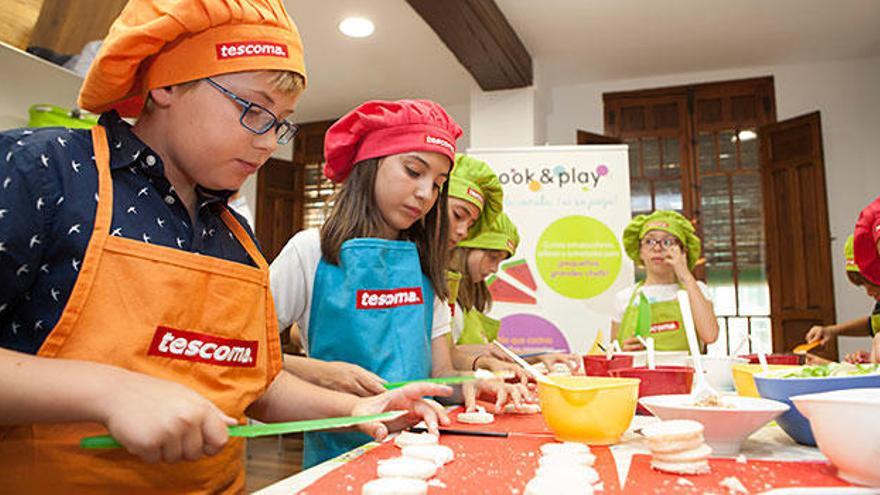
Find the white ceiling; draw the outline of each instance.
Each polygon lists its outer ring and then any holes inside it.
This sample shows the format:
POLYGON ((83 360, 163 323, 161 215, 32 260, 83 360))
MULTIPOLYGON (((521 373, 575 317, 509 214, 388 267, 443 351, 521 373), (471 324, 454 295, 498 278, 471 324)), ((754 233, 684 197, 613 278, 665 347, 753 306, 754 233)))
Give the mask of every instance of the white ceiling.
MULTIPOLYGON (((626 79, 689 72, 874 56, 880 56, 880 0, 495 0, 534 58, 537 80, 543 85, 564 85, 605 80, 626 79)), ((305 44, 309 87, 300 104, 297 121, 319 120, 338 116, 364 100, 378 98, 426 97, 447 105, 467 105, 474 82, 440 40, 404 0, 285 0, 289 13, 298 24, 305 44), (337 30, 337 23, 348 15, 366 16, 376 23, 376 33, 367 39, 349 39, 337 30)))

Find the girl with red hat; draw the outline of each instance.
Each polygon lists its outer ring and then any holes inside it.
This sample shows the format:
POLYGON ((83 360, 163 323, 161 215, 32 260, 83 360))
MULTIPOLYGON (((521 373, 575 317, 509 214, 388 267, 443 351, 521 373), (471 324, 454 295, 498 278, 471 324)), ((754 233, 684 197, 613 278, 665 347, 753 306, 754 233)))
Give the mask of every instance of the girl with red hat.
MULTIPOLYGON (((426 99, 366 102, 333 124, 325 135, 325 176, 343 184, 331 213, 321 230, 307 230, 294 235, 271 266, 271 284, 281 329, 296 322, 310 359, 287 358, 286 369, 305 377, 316 360, 350 363, 364 369, 381 380, 401 381, 456 374, 450 359, 450 344, 445 335, 449 332, 448 289, 445 277, 448 253, 447 182, 455 157, 455 141, 463 132, 439 105, 426 99)), ((369 438, 359 433, 307 433, 305 437, 304 466, 308 467, 365 443, 369 438)), ((479 382, 477 387, 496 396, 500 406, 510 396, 517 404, 527 392, 521 385, 509 386, 491 381, 479 382)))

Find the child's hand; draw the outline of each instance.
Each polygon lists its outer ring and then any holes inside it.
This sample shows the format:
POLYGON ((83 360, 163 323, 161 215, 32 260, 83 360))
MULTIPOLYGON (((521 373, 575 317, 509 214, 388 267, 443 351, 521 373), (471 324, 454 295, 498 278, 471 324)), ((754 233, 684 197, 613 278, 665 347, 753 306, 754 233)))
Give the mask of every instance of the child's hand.
POLYGON ((844 361, 848 363, 854 364, 867 363, 872 361, 872 356, 867 351, 861 350, 856 352, 845 355, 844 361))
POLYGON ((357 396, 366 397, 382 394, 386 391, 383 385, 385 381, 373 373, 357 365, 339 361, 332 362, 321 362, 322 369, 316 383, 325 388, 350 393, 357 396))
POLYGON ((508 402, 513 403, 515 407, 519 407, 525 402, 536 402, 536 399, 526 386, 520 383, 512 384, 508 384, 498 380, 478 380, 463 384, 463 391, 465 410, 471 412, 476 410, 476 401, 477 397, 482 397, 490 400, 494 399, 495 405, 495 412, 500 413, 508 402))
POLYGON ((113 437, 131 453, 150 463, 162 461, 171 463, 186 460, 194 461, 206 455, 214 455, 222 449, 228 440, 228 427, 237 423, 236 419, 226 415, 214 404, 188 387, 169 381, 138 373, 123 371, 124 379, 116 381, 117 386, 107 391, 105 404, 101 407, 105 414, 104 423, 113 437))
POLYGON ((673 245, 665 251, 665 257, 664 262, 674 269, 675 274, 679 281, 683 281, 689 277, 693 276, 688 268, 686 255, 682 248, 677 245, 673 245))
POLYGON ((493 355, 483 355, 477 358, 474 364, 476 368, 486 369, 493 372, 512 372, 514 376, 520 383, 525 384, 528 382, 529 376, 520 366, 507 359, 503 360, 497 358, 493 355))
POLYGON ((374 422, 358 425, 360 430, 378 440, 384 439, 390 431, 398 431, 423 420, 431 433, 438 435, 438 424, 448 425, 450 421, 443 406, 432 400, 422 398, 426 396, 448 396, 452 394, 452 389, 447 386, 423 382, 425 383, 412 383, 380 395, 359 399, 351 412, 352 416, 368 415, 395 410, 408 410, 410 414, 389 423, 374 422))
POLYGON ((568 367, 572 374, 579 375, 584 375, 581 364, 583 363, 583 359, 578 354, 570 353, 548 353, 535 356, 533 359, 543 363, 548 370, 552 371, 554 365, 560 363, 564 364, 568 367))
POLYGON ((635 351, 639 351, 646 350, 644 346, 636 337, 632 337, 622 341, 622 350, 628 352, 635 351))
POLYGON ((810 343, 814 341, 819 340, 821 345, 826 344, 833 335, 830 327, 823 326, 819 325, 815 325, 810 328, 805 337, 806 342, 810 343))

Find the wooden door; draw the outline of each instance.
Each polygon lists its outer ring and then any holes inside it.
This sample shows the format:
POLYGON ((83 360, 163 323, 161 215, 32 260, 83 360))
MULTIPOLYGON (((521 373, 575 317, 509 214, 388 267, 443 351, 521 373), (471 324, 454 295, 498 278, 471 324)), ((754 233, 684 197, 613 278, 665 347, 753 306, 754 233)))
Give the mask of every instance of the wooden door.
POLYGON ((302 124, 293 144, 294 152, 292 161, 272 159, 260 170, 257 183, 256 233, 267 259, 270 263, 294 234, 304 228, 304 212, 307 201, 308 179, 305 172, 306 164, 323 163, 323 141, 326 130, 334 121, 319 122, 302 124))
MULTIPOLYGON (((820 112, 810 114, 761 127, 759 132, 762 182, 766 229, 774 350, 785 351, 804 341, 804 336, 812 325, 827 325, 835 322, 835 312, 826 185, 823 155, 820 112)), ((820 354, 831 359, 837 359, 837 341, 831 341, 820 354)))

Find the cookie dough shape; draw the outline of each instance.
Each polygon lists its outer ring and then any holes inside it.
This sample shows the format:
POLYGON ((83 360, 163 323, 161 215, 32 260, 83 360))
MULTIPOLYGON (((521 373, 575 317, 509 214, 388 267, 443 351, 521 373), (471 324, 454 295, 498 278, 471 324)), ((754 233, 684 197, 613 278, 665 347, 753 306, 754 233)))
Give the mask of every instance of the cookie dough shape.
POLYGON ((380 478, 411 478, 425 480, 433 476, 437 470, 437 465, 431 461, 410 457, 403 456, 380 461, 378 462, 377 473, 380 478))
POLYGON ((486 411, 485 408, 478 406, 476 411, 472 412, 463 412, 458 414, 457 419, 458 422, 469 424, 488 424, 494 422, 494 415, 486 411))
POLYGON ((401 448, 414 445, 434 445, 438 444, 438 437, 429 433, 414 433, 406 431, 402 431, 394 440, 395 445, 401 448))
POLYGON ((424 480, 409 478, 378 478, 370 481, 363 485, 361 493, 364 495, 422 495, 427 494, 428 489, 428 485, 424 480))
POLYGON ((454 460, 454 453, 452 449, 443 445, 411 445, 403 448, 402 451, 403 456, 423 459, 432 462, 439 467, 454 460))

